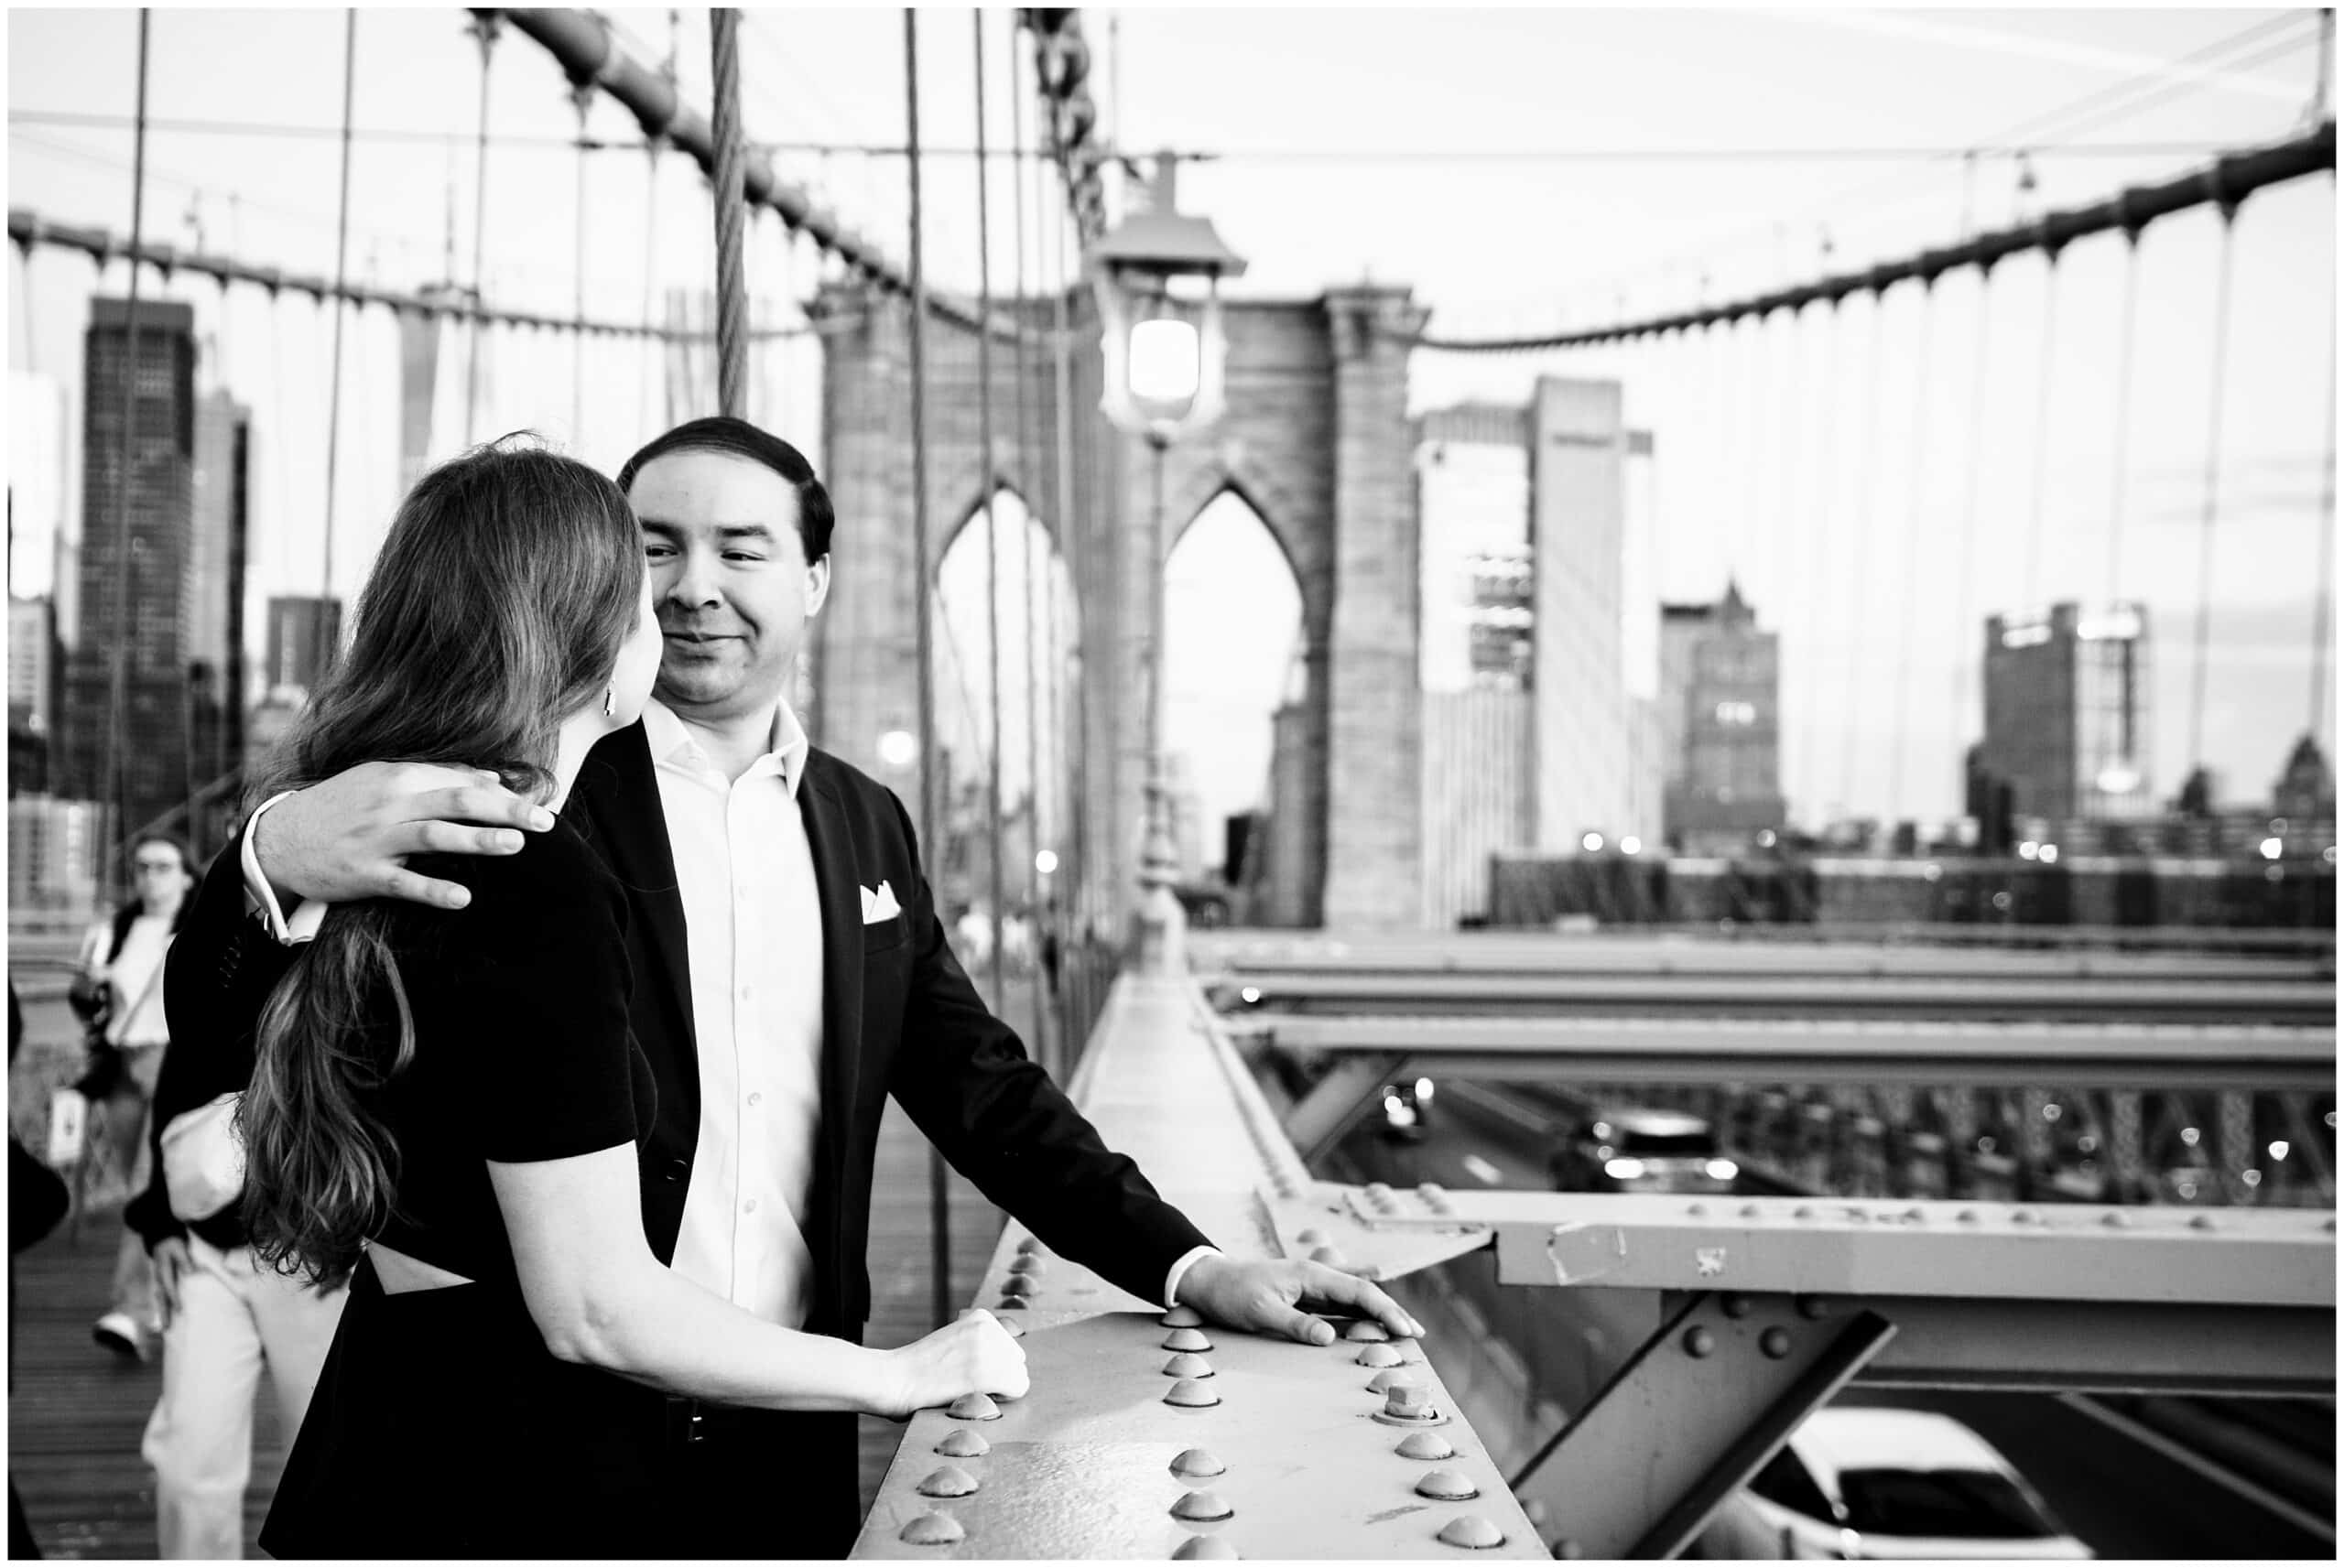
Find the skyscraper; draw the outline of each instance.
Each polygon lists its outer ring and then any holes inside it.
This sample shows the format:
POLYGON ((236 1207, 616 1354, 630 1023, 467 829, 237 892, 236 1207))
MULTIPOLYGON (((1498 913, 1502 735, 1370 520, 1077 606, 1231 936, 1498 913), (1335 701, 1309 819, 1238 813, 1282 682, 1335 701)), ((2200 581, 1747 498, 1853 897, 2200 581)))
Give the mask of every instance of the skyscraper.
POLYGON ((1531 410, 1531 499, 1535 635, 1532 667, 1536 848, 1550 852, 1573 852, 1590 830, 1612 843, 1628 835, 1650 838, 1659 827, 1641 815, 1658 796, 1637 777, 1646 749, 1637 739, 1643 721, 1629 685, 1625 640, 1626 461, 1635 443, 1623 423, 1622 390, 1620 382, 1541 377, 1531 410))
POLYGON ((201 395, 196 412, 192 538, 188 576, 188 659, 198 772, 214 780, 242 763, 244 745, 244 717, 247 707, 244 609, 249 512, 250 410, 222 388, 201 395))
POLYGON ((338 599, 295 596, 270 597, 266 610, 265 666, 262 682, 265 697, 288 685, 305 693, 313 688, 320 673, 320 622, 322 618, 322 644, 328 663, 340 643, 341 604, 338 599))
POLYGON ((2047 616, 1987 619, 1984 654, 1984 735, 1979 757, 1986 776, 2010 785, 2013 815, 2057 821, 2139 816, 2151 808, 2146 729, 2147 628, 2145 605, 2127 602, 2089 614, 2072 601, 2054 604, 2047 616))
POLYGON ((60 793, 108 802, 119 788, 125 812, 119 828, 130 832, 185 800, 191 786, 187 663, 188 581, 192 517, 195 345, 191 306, 169 301, 139 301, 136 308, 136 364, 132 365, 133 308, 127 300, 94 297, 85 340, 83 524, 79 558, 79 626, 68 665, 60 793), (117 654, 124 662, 119 723, 115 719, 114 670, 117 654), (125 428, 125 391, 135 391, 133 425, 125 428), (118 777, 107 777, 108 758, 114 758, 118 777))
POLYGON ((1759 829, 1781 827, 1786 811, 1779 783, 1779 667, 1777 633, 1759 631, 1754 613, 1731 582, 1717 605, 1663 605, 1661 626, 1663 715, 1667 735, 1666 835, 1688 855, 1728 853, 1747 844, 1759 829))

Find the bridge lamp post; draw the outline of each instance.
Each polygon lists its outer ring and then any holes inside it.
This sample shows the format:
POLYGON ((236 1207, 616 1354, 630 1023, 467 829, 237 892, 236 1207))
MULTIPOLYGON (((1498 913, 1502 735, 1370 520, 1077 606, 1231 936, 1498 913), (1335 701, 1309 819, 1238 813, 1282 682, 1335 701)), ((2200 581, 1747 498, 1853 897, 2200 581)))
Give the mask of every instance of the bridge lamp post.
POLYGON ((1223 410, 1226 345, 1218 287, 1221 278, 1242 275, 1246 264, 1222 242, 1208 220, 1177 212, 1174 195, 1177 158, 1167 153, 1156 159, 1149 202, 1101 238, 1085 257, 1100 310, 1104 369, 1101 410, 1121 431, 1144 438, 1152 453, 1151 572, 1145 719, 1149 744, 1145 843, 1140 871, 1139 968, 1145 973, 1174 973, 1185 963, 1185 918, 1174 890, 1177 872, 1163 690, 1165 678, 1166 580, 1170 542, 1166 536, 1165 454, 1173 442, 1209 427, 1223 410))

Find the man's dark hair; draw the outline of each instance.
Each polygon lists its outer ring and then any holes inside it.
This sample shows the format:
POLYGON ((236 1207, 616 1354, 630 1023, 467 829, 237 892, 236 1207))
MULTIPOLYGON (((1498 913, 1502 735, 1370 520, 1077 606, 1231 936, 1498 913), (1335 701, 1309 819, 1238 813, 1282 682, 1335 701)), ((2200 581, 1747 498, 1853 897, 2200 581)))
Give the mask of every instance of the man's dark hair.
POLYGON ((798 500, 798 524, 806 560, 809 566, 829 555, 834 515, 831 501, 808 460, 794 446, 743 420, 717 415, 690 421, 657 437, 627 460, 615 478, 619 490, 630 495, 638 471, 652 460, 681 451, 714 451, 758 463, 777 473, 795 489, 798 500))

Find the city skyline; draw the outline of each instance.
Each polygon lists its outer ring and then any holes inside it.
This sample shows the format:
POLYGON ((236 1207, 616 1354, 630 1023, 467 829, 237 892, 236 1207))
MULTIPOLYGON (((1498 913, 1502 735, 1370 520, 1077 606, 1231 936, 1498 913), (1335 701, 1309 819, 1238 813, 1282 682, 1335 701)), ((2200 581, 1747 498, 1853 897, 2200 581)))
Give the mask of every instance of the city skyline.
MULTIPOLYGON (((1266 11, 1240 23, 1265 53, 1206 60, 1222 28, 1149 11, 1120 17, 1113 130, 1132 150, 1167 144, 1227 153, 1184 170, 1183 195, 1254 263, 1238 294, 1301 296, 1364 273, 1413 285, 1447 333, 1534 330, 1719 298, 1821 270, 1852 265, 2201 164, 2208 150, 2284 135, 2312 103, 2313 18, 2279 12, 1998 14, 1960 22, 1917 14, 1721 13, 1689 31, 1621 13, 1492 13, 1487 22, 1519 47, 1492 54, 1398 13, 1361 13, 1332 35, 1311 14, 1266 11), (1441 133, 1396 161, 1372 108, 1395 58, 1418 60, 1410 100, 1441 133), (1974 146, 2033 123, 2035 158, 1861 160, 1895 146, 1974 146), (1264 93, 1245 85, 1305 38, 1329 69, 1264 93), (1733 140, 1832 155, 1735 163, 1698 152, 1733 140), (1230 74, 1229 92, 1199 96, 1173 85, 1201 71, 1230 74), (2077 152, 2121 135, 2165 151, 2077 152), (1558 96, 1538 60, 1556 59, 1579 90, 1558 96)), ((1521 396, 1542 373, 1621 379, 1628 425, 1655 434, 1650 507, 1656 600, 1713 601, 1730 577, 1773 611, 1784 640, 1785 787, 1801 813, 1933 816, 1959 808, 1958 748, 1977 733, 1976 629, 1989 613, 2067 599, 2138 598, 2169 629, 2194 620, 2220 223, 2207 211, 2160 222, 2141 242, 2133 403, 2119 471, 2112 377, 2124 353, 2125 246, 2111 235, 2070 247, 2047 302, 2040 257, 1915 288, 1698 337, 1568 354, 1415 354, 1411 406, 1521 396), (1888 740, 1846 715, 1895 713, 1911 801, 1888 801, 1888 740), (1926 619, 1909 609, 1915 583, 1947 589, 1926 619), (2126 524, 2112 586, 2111 517, 2126 524)), ((2332 316, 2332 183, 2315 178, 2257 194, 2238 215, 2204 758, 2242 793, 2276 770, 2306 719, 2327 366, 2302 348, 2332 316)), ((320 592, 322 520, 333 517, 336 594, 353 593, 398 490, 397 330, 381 311, 348 315, 340 493, 322 502, 322 384, 331 313, 179 279, 214 364, 255 410, 255 579, 277 592, 320 592)), ((412 287, 470 266, 471 134, 481 57, 457 17, 364 12, 359 120, 427 140, 361 140, 353 272, 412 287)), ((330 271, 332 141, 205 133, 165 119, 150 139, 149 234, 330 271)), ((579 117, 552 63, 508 31, 496 54, 490 281, 502 300, 569 312, 570 168, 525 139, 574 136, 579 117)), ((751 16, 751 133, 880 144, 901 134, 900 31, 892 17, 751 16), (780 92, 819 53, 857 65, 852 92, 780 92)), ((332 126, 341 29, 328 16, 273 12, 257 39, 228 13, 157 12, 157 115, 219 120, 255 95, 288 124, 332 126)), ((627 346, 493 334, 480 433, 530 425, 608 469, 669 416, 660 369, 627 346), (582 363, 585 428, 570 429, 582 363)), ((13 15, 12 104, 29 115, 127 111, 131 30, 125 15, 13 15)), ((12 134, 12 197, 49 217, 126 227, 126 130, 39 122, 12 134)), ((631 319, 644 309, 642 164, 600 154, 588 160, 588 312, 631 319)), ((46 248, 12 260, 13 368, 62 370, 71 309, 25 310, 99 275, 46 248)), ((792 153, 782 158, 900 254, 901 161, 792 153)), ((760 358, 758 417, 819 455, 819 345, 800 337, 760 358)), ((947 287, 973 287, 973 213, 964 169, 939 157, 931 169, 929 264, 947 287)), ((969 124, 966 28, 923 28, 924 92, 937 146, 961 145, 969 124)), ((752 274, 775 320, 791 322, 819 268, 765 222, 752 225, 752 274)), ((2169 635, 2156 672, 2160 780, 2186 773, 2187 642, 2169 635)), ((654 224, 657 289, 705 287, 706 224, 654 224)), ((445 457, 464 437, 463 334, 442 342, 431 451, 445 457)), ((681 88, 705 97, 705 37, 698 16, 682 19, 681 88)), ((994 190, 993 286, 1014 277, 1006 180, 994 190)), ((678 160, 668 159, 660 212, 697 212, 678 160)), ((665 14, 620 12, 623 33, 664 46, 665 14)), ((589 108, 591 133, 624 141, 626 116, 606 101, 589 108)), ((993 94, 992 135, 1010 144, 1008 94, 993 94)))

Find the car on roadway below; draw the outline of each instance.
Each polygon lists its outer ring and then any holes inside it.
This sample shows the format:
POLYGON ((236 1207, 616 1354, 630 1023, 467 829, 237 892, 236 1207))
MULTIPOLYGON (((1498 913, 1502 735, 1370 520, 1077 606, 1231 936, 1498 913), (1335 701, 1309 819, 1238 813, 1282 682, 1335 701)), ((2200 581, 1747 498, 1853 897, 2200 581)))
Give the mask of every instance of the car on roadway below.
POLYGON ((1389 1083, 1382 1087, 1378 1100, 1381 1116, 1378 1130, 1389 1141, 1419 1141, 1426 1136, 1427 1119, 1436 1090, 1431 1079, 1420 1076, 1412 1083, 1389 1083))
POLYGON ((1818 1559, 1929 1560, 1959 1559, 2080 1560, 2095 1554, 2055 1521, 2038 1496, 2004 1457, 1971 1428, 1940 1412, 1893 1408, 1829 1407, 1810 1414, 1748 1485, 1753 1505, 1778 1537, 1785 1557, 1818 1559))
POLYGON ((1737 1162, 1722 1154, 1710 1123, 1705 1119, 1672 1110, 1641 1108, 1600 1109, 1550 1157, 1548 1169, 1556 1190, 1613 1193, 1718 1194, 1731 1192, 1740 1173, 1737 1162))

